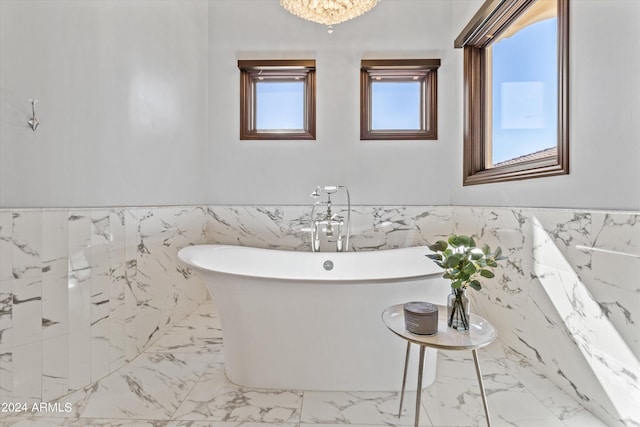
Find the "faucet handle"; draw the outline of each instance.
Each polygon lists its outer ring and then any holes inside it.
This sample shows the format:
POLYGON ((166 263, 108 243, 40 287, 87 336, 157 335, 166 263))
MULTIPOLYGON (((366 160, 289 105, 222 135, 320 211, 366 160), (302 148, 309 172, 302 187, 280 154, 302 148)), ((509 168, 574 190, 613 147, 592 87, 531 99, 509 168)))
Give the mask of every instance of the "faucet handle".
POLYGON ((323 193, 331 194, 337 192, 337 191, 340 186, 334 185, 327 185, 323 186, 317 186, 310 196, 314 198, 316 198, 320 196, 320 192, 325 192, 323 193))

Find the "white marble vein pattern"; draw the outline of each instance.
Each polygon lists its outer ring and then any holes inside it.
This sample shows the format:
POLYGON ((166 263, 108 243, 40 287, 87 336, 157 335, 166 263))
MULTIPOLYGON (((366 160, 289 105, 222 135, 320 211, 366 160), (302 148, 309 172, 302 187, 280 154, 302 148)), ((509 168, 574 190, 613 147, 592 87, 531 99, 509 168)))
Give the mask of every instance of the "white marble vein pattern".
MULTIPOLYGON (((367 425, 413 425, 415 420, 415 406, 416 392, 406 392, 402 416, 398 418, 398 413, 400 398, 400 392, 304 392, 304 403, 301 418, 301 423, 316 424, 344 424, 367 425)), ((430 419, 421 404, 420 425, 431 426, 430 419)))
MULTIPOLYGON (((205 242, 236 244, 291 250, 309 250, 310 206, 234 206, 36 210, 32 209, 0 210, 0 397, 7 399, 17 396, 48 400, 66 387, 72 390, 123 366, 150 347, 159 353, 200 355, 203 349, 214 353, 215 362, 222 362, 220 332, 214 328, 187 338, 169 328, 207 297, 197 275, 177 261, 174 254, 183 246, 205 242), (23 376, 30 363, 39 365, 23 376), (30 283, 41 291, 31 292, 30 283)), ((581 211, 577 210, 446 206, 353 206, 352 241, 354 251, 429 244, 453 232, 471 234, 480 242, 502 247, 509 259, 496 270, 496 279, 485 283, 485 288, 472 296, 473 308, 496 325, 510 359, 521 359, 553 380, 565 392, 613 426, 640 425, 640 415, 621 414, 597 376, 605 375, 635 391, 640 380, 631 366, 601 351, 596 342, 603 329, 594 325, 608 325, 637 361, 640 350, 640 286, 634 278, 640 276, 640 213, 632 212, 581 211), (565 307, 570 315, 561 315, 558 307, 565 307), (569 294, 557 294, 557 289, 569 289, 569 294)), ((586 419, 585 410, 562 404, 549 410, 567 425, 578 425, 586 419)), ((460 419, 473 423, 477 416, 469 412, 460 419)), ((528 425, 525 419, 515 425, 528 425)), ((537 377, 527 379, 535 385, 537 377)), ((213 420, 217 423, 241 422, 213 420)))
POLYGON ((58 337, 69 333, 69 304, 68 291, 69 283, 67 274, 59 275, 48 274, 42 276, 42 320, 41 322, 43 339, 48 339, 58 337))
MULTIPOLYGON (((205 352, 193 351, 190 344, 185 347, 164 348, 157 342, 132 363, 87 388, 59 399, 60 408, 70 404, 71 412, 55 411, 5 419, 7 425, 26 426, 197 426, 236 427, 312 427, 413 425, 413 411, 415 407, 415 393, 407 393, 402 417, 397 418, 399 399, 398 392, 326 392, 247 389, 233 385, 225 377, 222 364, 217 359, 218 348, 205 352)), ((492 426, 567 427, 605 427, 575 401, 508 348, 497 341, 487 348, 480 350, 480 360, 489 397, 492 426)), ((484 424, 484 416, 470 353, 465 351, 448 352, 439 351, 438 382, 424 390, 421 406, 421 425, 445 427, 470 427, 484 424)), ((215 307, 209 300, 167 333, 179 342, 193 344, 217 332, 215 307)))
POLYGON ((180 319, 196 307, 206 298, 206 291, 201 288, 188 286, 183 267, 177 265, 176 258, 177 251, 188 244, 199 243, 204 239, 203 232, 197 233, 197 225, 203 231, 204 210, 188 210, 180 208, 163 208, 161 209, 137 209, 129 213, 137 219, 138 228, 133 235, 137 242, 135 253, 135 276, 131 278, 132 290, 137 302, 137 318, 136 345, 138 351, 142 351, 160 337, 174 322, 172 316, 180 319), (176 311, 176 306, 184 308, 176 311))
MULTIPOLYGON (((470 351, 442 351, 438 363, 437 381, 426 390, 427 395, 422 399, 434 425, 440 426, 482 425, 486 423, 479 386, 477 382, 470 351)), ((488 398, 492 425, 519 425, 523 422, 529 422, 533 425, 562 425, 562 423, 514 377, 505 370, 504 366, 487 354, 486 350, 479 350, 479 356, 484 385, 488 398)), ((497 342, 494 346, 500 346, 497 342)))
POLYGON ((42 337, 42 281, 41 277, 26 277, 13 280, 12 322, 13 324, 13 345, 17 346, 41 341, 42 337))
POLYGON ((120 210, 109 210, 110 252, 110 258, 109 262, 110 276, 109 299, 109 349, 110 371, 114 371, 126 364, 125 351, 126 340, 125 327, 125 322, 127 315, 127 309, 125 298, 127 289, 129 289, 126 278, 125 245, 125 235, 124 212, 120 210))
POLYGON ((638 327, 633 318, 638 309, 629 308, 638 298, 638 282, 628 278, 640 276, 640 264, 635 256, 639 236, 637 214, 542 209, 476 208, 454 208, 455 232, 474 235, 481 242, 501 246, 510 258, 496 270, 497 279, 485 283, 485 289, 472 295, 475 309, 496 324, 502 339, 513 352, 523 356, 589 409, 613 426, 640 424, 640 413, 631 411, 611 385, 609 378, 634 395, 638 389, 640 375, 636 374, 638 355, 638 327), (633 354, 620 363, 621 355, 629 351, 633 354), (602 346, 603 339, 610 342, 602 346))
POLYGON ((76 391, 63 399, 65 403, 70 403, 74 410, 67 415, 86 418, 122 418, 145 419, 169 419, 173 414, 209 364, 213 356, 209 354, 165 353, 145 353, 115 373, 82 390, 76 391))
POLYGON ((352 248, 357 251, 387 249, 417 246, 435 242, 448 234, 451 227, 450 218, 450 209, 445 207, 418 207, 414 206, 402 207, 381 207, 370 206, 366 207, 355 207, 352 219, 352 248))
POLYGON ((207 210, 206 231, 208 241, 213 243, 278 249, 299 250, 309 250, 310 216, 310 208, 297 206, 284 207, 272 206, 209 206, 207 210))
MULTIPOLYGON (((473 235, 480 242, 502 247, 509 258, 496 270, 497 278, 487 284, 473 301, 474 309, 496 323, 506 344, 553 378, 568 392, 616 426, 633 422, 620 415, 594 372, 601 369, 617 377, 623 368, 613 363, 610 357, 598 358, 592 352, 584 354, 580 350, 592 345, 593 340, 584 340, 576 331, 588 329, 604 315, 637 359, 640 347, 637 314, 640 306, 638 282, 629 278, 640 276, 640 227, 637 213, 587 211, 582 210, 474 207, 370 207, 354 206, 352 218, 352 244, 354 250, 380 249, 429 243, 453 232, 473 235), (584 295, 596 302, 596 311, 583 311, 579 305, 571 307, 571 320, 558 313, 558 295, 547 291, 574 281, 580 288, 570 285, 568 289, 585 289, 584 295), (544 283, 558 283, 554 287, 545 289, 544 283), (599 361, 609 360, 606 366, 599 361)), ((308 250, 308 236, 304 234, 292 244, 284 238, 290 230, 304 230, 310 223, 310 207, 306 214, 301 207, 225 207, 211 206, 209 210, 208 225, 209 239, 214 242, 298 250, 308 250)), ((631 373, 631 388, 636 389, 640 376, 631 373)))
POLYGON ((13 345, 13 313, 12 315, 13 306, 13 213, 9 211, 0 210, 0 402, 8 402, 12 398, 13 388, 13 355, 11 348, 13 345))
POLYGON ((213 301, 209 300, 203 304, 186 318, 168 331, 148 349, 150 351, 180 353, 197 353, 201 352, 218 353, 222 351, 222 333, 219 318, 215 312, 213 301))
POLYGON ((91 337, 91 381, 94 382, 108 374, 110 370, 110 348, 109 331, 111 271, 111 255, 110 250, 111 242, 110 211, 101 209, 91 211, 90 216, 91 225, 90 229, 91 273, 92 277, 90 289, 91 295, 90 317, 91 337))
MULTIPOLYGON (((50 274, 43 274, 42 283, 42 354, 46 355, 42 361, 42 399, 47 401, 68 393, 69 351, 69 345, 67 337, 69 333, 69 315, 68 278, 66 274, 50 274)), ((64 258, 66 262, 66 252, 64 258)))
POLYGON ((186 420, 208 420, 242 422, 287 423, 299 421, 303 393, 298 391, 278 390, 263 390, 242 388, 229 382, 224 375, 224 366, 220 364, 214 364, 209 367, 207 371, 193 388, 185 400, 175 414, 175 419, 186 420))
POLYGON ((68 355, 68 391, 72 391, 85 386, 91 382, 91 347, 92 343, 91 330, 91 295, 93 278, 91 237, 91 211, 82 209, 69 209, 68 216, 68 306, 69 334, 66 336, 70 351, 68 355))
POLYGON ((13 215, 11 211, 0 210, 0 280, 7 280, 14 277, 13 276, 13 215))
MULTIPOLYGON (((209 206, 207 213, 207 235, 208 241, 215 243, 280 249, 310 251, 311 206, 209 206)), ((351 249, 356 251, 384 249, 415 246, 430 243, 449 234, 451 228, 449 207, 423 207, 417 206, 397 207, 353 206, 351 214, 351 249)), ((343 205, 334 205, 333 212, 347 219, 343 205)), ((328 243, 323 248, 332 249, 328 243)))
POLYGON ((68 250, 69 228, 69 214, 67 210, 54 210, 42 212, 42 272, 43 276, 51 275, 60 277, 67 274, 68 268, 68 250))
POLYGON ((12 399, 13 389, 13 353, 11 349, 13 345, 12 310, 13 298, 13 279, 0 280, 0 402, 8 402, 12 399))
POLYGON ((640 214, 636 212, 592 212, 592 235, 591 244, 596 248, 617 251, 627 255, 636 256, 640 255, 640 214))
POLYGON ((38 400, 47 402, 55 399, 60 396, 68 393, 69 389, 69 344, 68 340, 60 337, 56 337, 43 340, 42 347, 42 354, 44 355, 42 359, 42 397, 38 400))
POLYGON ((640 215, 634 214, 593 213, 592 218, 593 239, 590 243, 592 249, 582 247, 582 250, 591 256, 590 270, 584 276, 584 282, 591 294, 596 300, 609 320, 624 339, 634 354, 636 358, 640 359, 640 314, 637 309, 640 305, 640 281, 636 279, 640 276, 640 215))
POLYGON ((533 364, 512 349, 498 341, 498 345, 493 345, 487 348, 487 353, 497 361, 559 420, 566 425, 584 426, 595 425, 604 425, 597 421, 585 407, 538 371, 533 368, 533 364), (580 424, 581 419, 585 424, 580 424), (588 424, 586 420, 591 420, 588 424))
POLYGON ((112 427, 298 427, 298 423, 270 423, 248 422, 195 421, 190 420, 180 421, 140 420, 128 419, 122 419, 114 418, 110 419, 100 418, 55 418, 27 418, 9 419, 7 424, 16 427, 84 427, 89 426, 112 427))
POLYGON ((22 399, 49 401, 101 378, 135 358, 158 337, 207 298, 206 290, 198 277, 190 274, 177 259, 176 254, 181 247, 205 241, 205 208, 195 206, 134 209, 120 208, 90 209, 0 209, 0 401, 7 402, 22 399))
POLYGON ((25 210, 18 212, 12 211, 13 222, 12 225, 12 274, 16 278, 39 277, 42 273, 42 212, 38 210, 25 210))

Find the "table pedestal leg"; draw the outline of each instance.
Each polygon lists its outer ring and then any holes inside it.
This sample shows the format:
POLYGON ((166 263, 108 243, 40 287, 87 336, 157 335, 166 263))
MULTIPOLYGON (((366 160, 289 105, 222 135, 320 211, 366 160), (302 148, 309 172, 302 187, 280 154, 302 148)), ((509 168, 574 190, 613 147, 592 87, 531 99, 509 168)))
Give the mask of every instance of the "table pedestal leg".
POLYGON ((400 403, 398 415, 398 418, 402 417, 401 416, 403 404, 405 390, 407 374, 409 357, 410 352, 411 342, 407 341, 406 353, 404 365, 404 369, 402 385, 400 403))
MULTIPOLYGON (((479 385, 483 403, 485 413, 488 427, 491 427, 489 412, 488 405, 481 372, 478 359, 477 350, 472 348, 472 353, 476 370, 479 385)), ((416 426, 417 427, 417 423, 416 426)))
POLYGON ((418 378, 417 387, 417 391, 415 415, 415 427, 419 427, 419 419, 421 403, 422 382, 423 374, 424 362, 425 350, 425 346, 421 345, 420 346, 419 361, 418 378))

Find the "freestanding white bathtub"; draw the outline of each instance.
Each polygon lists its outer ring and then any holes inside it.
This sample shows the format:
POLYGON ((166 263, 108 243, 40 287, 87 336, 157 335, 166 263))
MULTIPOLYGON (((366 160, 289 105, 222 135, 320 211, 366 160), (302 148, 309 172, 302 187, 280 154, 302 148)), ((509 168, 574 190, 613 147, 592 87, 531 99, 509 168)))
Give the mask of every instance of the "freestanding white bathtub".
MULTIPOLYGON (((423 247, 363 252, 298 252, 223 245, 196 245, 179 250, 179 258, 185 263, 201 271, 220 315, 223 336, 226 374, 230 381, 245 387, 258 388, 300 390, 389 391, 400 390, 406 343, 386 329, 381 319, 381 312, 390 305, 417 300, 445 304, 450 288, 441 278, 442 270, 424 255, 430 251, 423 247)), ((423 386, 431 384, 435 377, 436 351, 428 349, 423 386)), ((409 371, 407 386, 415 388, 416 371, 409 371)))

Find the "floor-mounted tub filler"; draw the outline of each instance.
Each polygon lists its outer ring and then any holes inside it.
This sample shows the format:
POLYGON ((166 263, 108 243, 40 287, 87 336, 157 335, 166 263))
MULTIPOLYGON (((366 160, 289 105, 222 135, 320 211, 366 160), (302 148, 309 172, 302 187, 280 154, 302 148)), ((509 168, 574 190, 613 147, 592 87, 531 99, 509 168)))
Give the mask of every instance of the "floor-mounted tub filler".
MULTIPOLYGON (((363 252, 299 252, 224 245, 197 245, 181 249, 178 257, 185 263, 201 272, 219 313, 223 333, 226 376, 233 382, 244 387, 298 390, 385 391, 401 390, 405 344, 388 331, 381 320, 381 313, 391 305, 418 300, 445 304, 449 288, 442 278, 442 270, 426 256, 428 248, 419 247, 363 252)), ((436 350, 429 350, 427 354, 423 387, 432 383, 435 375, 436 350)), ((415 384, 416 372, 409 371, 408 384, 415 384)))

